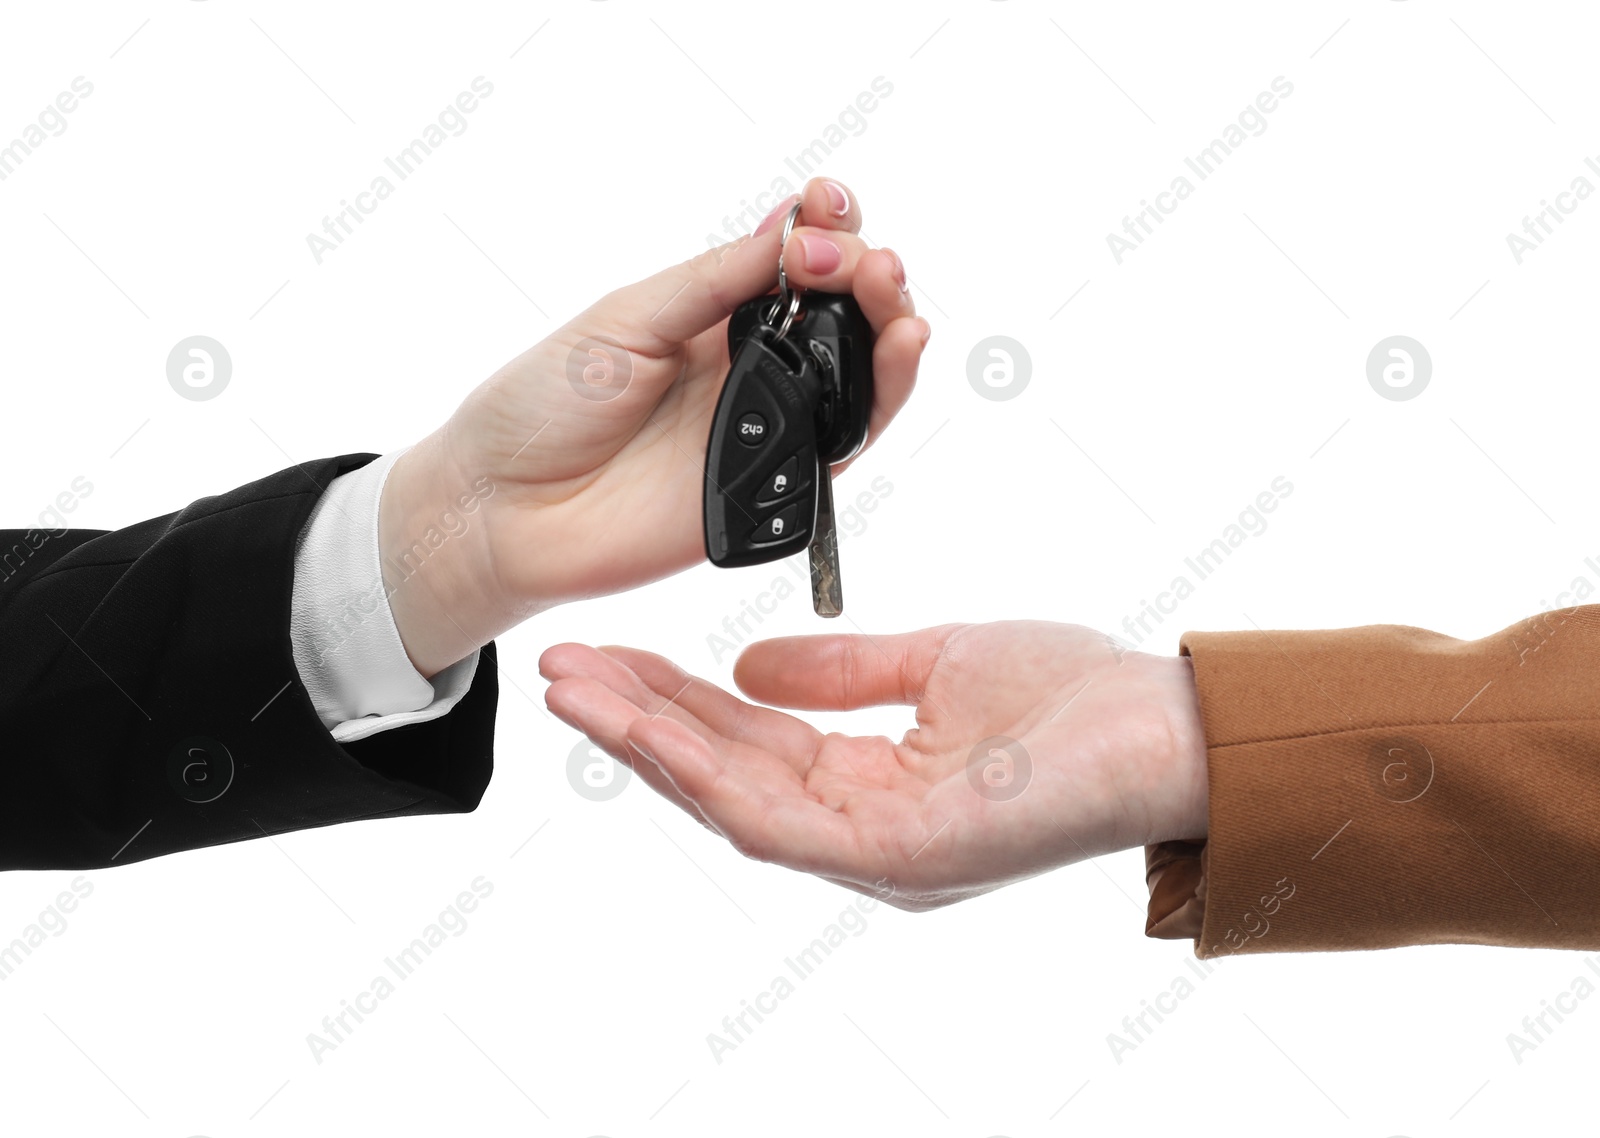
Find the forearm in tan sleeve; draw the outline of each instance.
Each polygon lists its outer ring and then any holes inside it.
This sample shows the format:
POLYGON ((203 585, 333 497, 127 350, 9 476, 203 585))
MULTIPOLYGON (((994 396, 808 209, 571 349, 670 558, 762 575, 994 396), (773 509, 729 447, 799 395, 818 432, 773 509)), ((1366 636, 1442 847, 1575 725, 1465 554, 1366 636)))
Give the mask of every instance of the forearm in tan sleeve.
POLYGON ((1330 631, 1240 631, 1185 634, 1179 651, 1192 657, 1208 751, 1209 823, 1205 842, 1167 843, 1147 849, 1150 936, 1193 939, 1201 958, 1244 952, 1366 949, 1433 943, 1600 949, 1600 605, 1587 605, 1545 613, 1478 640, 1464 641, 1413 627, 1382 625, 1330 631))

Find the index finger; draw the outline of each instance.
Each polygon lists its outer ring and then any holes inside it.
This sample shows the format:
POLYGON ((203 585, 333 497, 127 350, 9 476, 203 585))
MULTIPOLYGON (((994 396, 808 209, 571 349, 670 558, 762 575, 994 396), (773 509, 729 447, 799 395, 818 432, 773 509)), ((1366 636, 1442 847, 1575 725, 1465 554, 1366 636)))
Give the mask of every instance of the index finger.
POLYGON ((776 288, 778 255, 782 247, 783 221, 797 199, 804 203, 795 224, 855 233, 860 227, 860 209, 846 187, 832 180, 812 179, 799 194, 783 198, 750 234, 706 250, 690 259, 615 292, 590 309, 591 316, 615 317, 616 333, 631 348, 653 355, 663 355, 729 316, 742 303, 776 288), (841 192, 849 200, 842 214, 837 212, 841 192), (637 327, 641 313, 648 318, 642 328, 637 327))
POLYGON ((733 676, 738 687, 753 699, 778 706, 812 710, 846 710, 888 704, 917 705, 923 700, 928 680, 957 625, 946 625, 911 633, 876 637, 860 634, 828 634, 777 638, 749 645, 737 660, 733 676))

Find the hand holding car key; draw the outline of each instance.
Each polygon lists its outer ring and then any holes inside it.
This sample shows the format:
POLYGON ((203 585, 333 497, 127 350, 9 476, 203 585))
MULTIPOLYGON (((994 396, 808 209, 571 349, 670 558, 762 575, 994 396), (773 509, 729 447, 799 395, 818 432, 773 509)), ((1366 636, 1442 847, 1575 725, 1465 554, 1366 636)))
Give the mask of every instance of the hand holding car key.
POLYGON ((840 616, 843 605, 830 468, 854 456, 865 442, 874 395, 872 370, 873 330, 851 296, 798 290, 790 286, 782 252, 800 209, 798 201, 788 213, 780 244, 777 296, 748 300, 730 318, 728 330, 730 369, 712 421, 705 468, 704 517, 707 554, 714 565, 732 567, 766 563, 809 547, 814 610, 824 617, 840 616))
MULTIPOLYGON (((421 675, 432 676, 496 635, 550 606, 634 588, 689 568, 706 557, 704 450, 730 365, 729 318, 745 301, 761 298, 738 319, 757 323, 771 302, 784 222, 797 200, 803 203, 785 248, 786 282, 805 287, 810 320, 823 318, 823 294, 850 294, 870 325, 872 388, 867 446, 893 420, 911 393, 930 327, 915 311, 899 256, 860 237, 861 205, 842 184, 818 177, 776 205, 751 235, 706 251, 602 297, 481 384, 442 427, 399 458, 389 476, 380 531, 392 537, 389 563, 403 564, 407 548, 480 479, 495 491, 482 502, 477 523, 430 558, 427 588, 395 588, 389 598, 408 656, 421 675)), ((817 459, 795 477, 814 485, 817 459)), ((741 542, 758 523, 753 520, 736 534, 741 542)))

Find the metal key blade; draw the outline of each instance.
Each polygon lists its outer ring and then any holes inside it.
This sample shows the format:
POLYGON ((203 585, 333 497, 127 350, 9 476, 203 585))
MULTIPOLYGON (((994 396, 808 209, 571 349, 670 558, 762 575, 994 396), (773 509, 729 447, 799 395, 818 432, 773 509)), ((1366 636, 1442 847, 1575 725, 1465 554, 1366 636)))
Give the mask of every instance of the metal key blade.
POLYGON ((810 571, 814 611, 821 617, 838 617, 843 611, 842 588, 830 464, 819 455, 817 478, 818 503, 813 538, 809 548, 810 571))

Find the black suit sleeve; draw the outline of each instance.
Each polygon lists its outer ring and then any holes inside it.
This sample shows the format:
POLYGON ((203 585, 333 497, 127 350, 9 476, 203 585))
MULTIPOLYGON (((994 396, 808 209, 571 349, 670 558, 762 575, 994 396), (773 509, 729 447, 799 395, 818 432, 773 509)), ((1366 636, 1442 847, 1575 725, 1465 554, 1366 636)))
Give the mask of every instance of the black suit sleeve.
POLYGON ((298 829, 376 817, 472 811, 490 781, 497 688, 495 645, 485 645, 471 688, 447 715, 339 745, 321 723, 295 667, 289 631, 295 544, 315 504, 329 481, 377 457, 360 453, 295 466, 170 514, 115 531, 0 531, 0 869, 87 869, 298 829))

